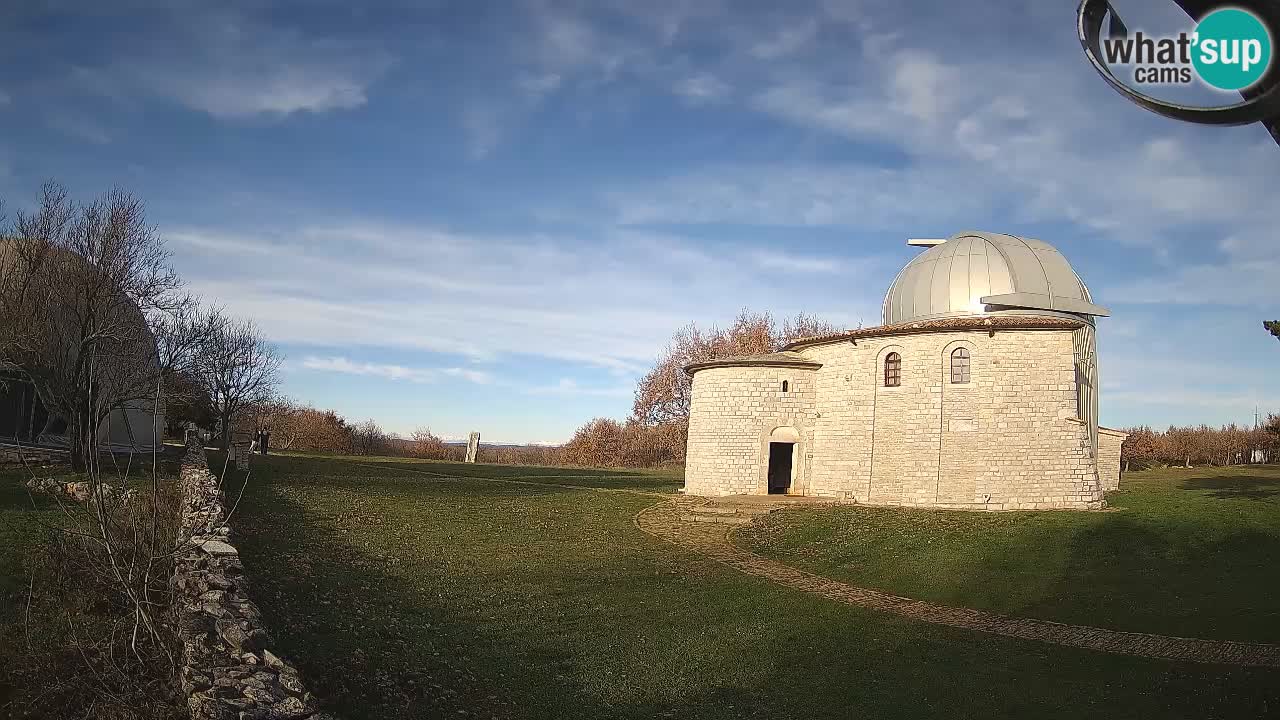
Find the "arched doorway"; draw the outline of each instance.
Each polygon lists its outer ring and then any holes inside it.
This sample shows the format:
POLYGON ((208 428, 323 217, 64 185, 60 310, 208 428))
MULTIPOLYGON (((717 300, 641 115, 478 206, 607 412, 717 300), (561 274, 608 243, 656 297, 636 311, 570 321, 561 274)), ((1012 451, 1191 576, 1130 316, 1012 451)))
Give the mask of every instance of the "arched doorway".
POLYGON ((775 428, 769 436, 768 472, 768 494, 785 494, 790 492, 795 475, 795 457, 799 435, 795 428, 785 426, 775 428))

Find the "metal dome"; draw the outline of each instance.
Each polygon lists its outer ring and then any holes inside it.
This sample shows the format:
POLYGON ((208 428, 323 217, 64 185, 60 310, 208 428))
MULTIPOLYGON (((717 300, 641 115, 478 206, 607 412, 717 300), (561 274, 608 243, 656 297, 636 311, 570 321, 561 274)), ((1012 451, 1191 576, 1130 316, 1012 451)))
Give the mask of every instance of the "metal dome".
POLYGON ((962 232, 918 255, 898 275, 887 293, 883 307, 884 325, 943 317, 994 314, 1019 314, 1107 316, 1110 311, 1092 303, 1088 289, 1065 258, 1056 248, 1042 241, 986 232, 962 232))

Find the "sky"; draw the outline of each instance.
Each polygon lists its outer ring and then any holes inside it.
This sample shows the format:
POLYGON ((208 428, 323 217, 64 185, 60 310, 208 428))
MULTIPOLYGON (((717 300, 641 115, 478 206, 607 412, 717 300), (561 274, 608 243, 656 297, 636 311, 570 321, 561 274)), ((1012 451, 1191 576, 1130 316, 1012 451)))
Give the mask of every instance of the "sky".
MULTIPOLYGON (((143 198, 183 277, 203 298, 254 319, 286 356, 281 390, 299 400, 406 434, 421 426, 452 439, 477 429, 488 442, 561 442, 592 416, 626 417, 636 381, 683 324, 724 325, 743 307, 784 317, 804 310, 845 328, 880 324, 880 301, 897 271, 917 253, 904 240, 977 229, 1041 238, 1059 247, 1112 316, 1099 322, 1102 422, 1110 425, 1252 422, 1255 406, 1280 412, 1280 345, 1260 328, 1262 319, 1280 319, 1280 233, 1275 222, 1280 150, 1260 127, 1213 128, 1168 121, 1129 104, 1094 74, 1075 37, 1075 2, 927 3, 883 0, 777 3, 664 0, 641 2, 369 2, 88 3, 48 0, 0 7, 0 194, 10 212, 32 205, 41 181, 54 178, 85 199, 116 184, 143 198)), ((1116 2, 1131 29, 1180 28, 1185 24, 1172 2, 1116 2)), ((1191 90, 1214 105, 1233 97, 1191 90)))

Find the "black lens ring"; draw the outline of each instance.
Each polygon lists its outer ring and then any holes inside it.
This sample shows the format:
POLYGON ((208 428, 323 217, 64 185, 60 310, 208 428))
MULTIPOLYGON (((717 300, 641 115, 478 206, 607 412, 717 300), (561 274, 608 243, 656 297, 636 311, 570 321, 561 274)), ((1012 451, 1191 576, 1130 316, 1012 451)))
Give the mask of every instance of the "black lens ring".
MULTIPOLYGON (((1142 93, 1119 81, 1106 64, 1101 61, 1101 35, 1103 22, 1109 12, 1114 13, 1107 0, 1082 0, 1078 9, 1078 34, 1084 52, 1095 69, 1110 86, 1136 104, 1150 111, 1169 118, 1200 124, 1232 126, 1243 125, 1280 118, 1280 82, 1275 82, 1277 62, 1273 59, 1271 71, 1259 82, 1267 85, 1261 92, 1236 104, 1217 107, 1190 106, 1164 101, 1142 93)), ((1260 8, 1251 8, 1272 28, 1280 28, 1275 13, 1259 12, 1260 8)))

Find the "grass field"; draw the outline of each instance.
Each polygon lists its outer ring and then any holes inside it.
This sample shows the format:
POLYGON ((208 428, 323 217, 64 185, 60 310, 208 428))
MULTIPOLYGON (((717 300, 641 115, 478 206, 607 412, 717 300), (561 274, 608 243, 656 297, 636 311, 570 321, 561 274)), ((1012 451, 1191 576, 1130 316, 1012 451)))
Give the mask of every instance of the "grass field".
MULTIPOLYGON (((297 662, 330 710, 346 718, 429 717, 531 718, 938 717, 1261 717, 1280 713, 1280 673, 1270 670, 1194 665, 1108 655, 921 624, 835 603, 749 577, 645 535, 632 525, 633 514, 657 500, 650 495, 596 492, 563 485, 670 493, 680 484, 678 474, 509 467, 341 458, 273 457, 257 464, 233 521, 254 591, 282 653, 297 662)), ((1224 637, 1275 636, 1264 615, 1239 619, 1250 607, 1275 608, 1274 569, 1257 578, 1258 561, 1276 545, 1275 475, 1218 480, 1184 476, 1134 475, 1113 502, 1126 510, 1110 514, 967 515, 846 508, 812 514, 785 512, 739 538, 769 554, 895 590, 1117 626, 1176 629, 1192 607, 1200 609, 1193 631, 1224 637), (960 558, 959 567, 925 571, 931 558, 960 558), (972 541, 1001 549, 969 557, 962 548, 972 541), (1123 580, 1124 568, 1146 571, 1142 582, 1123 580), (1089 527, 1113 528, 1098 542, 1088 540, 1089 527), (868 539, 870 551, 846 547, 868 539), (872 571, 854 568, 869 558, 872 571)))
POLYGON ((1227 640, 1280 642, 1280 465, 1157 470, 1127 475, 1120 491, 1107 495, 1112 512, 976 513, 849 507, 776 513, 738 535, 739 544, 778 560, 834 578, 911 597, 1010 614, 1118 629, 1227 640))

